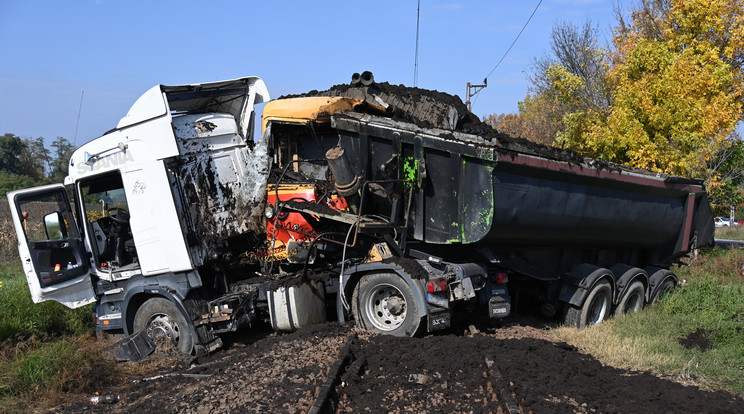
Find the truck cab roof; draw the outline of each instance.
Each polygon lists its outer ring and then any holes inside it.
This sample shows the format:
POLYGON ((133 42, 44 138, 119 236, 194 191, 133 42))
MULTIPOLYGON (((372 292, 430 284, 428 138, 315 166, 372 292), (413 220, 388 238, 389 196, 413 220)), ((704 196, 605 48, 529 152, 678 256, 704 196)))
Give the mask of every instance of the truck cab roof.
POLYGON ((237 79, 209 83, 178 85, 156 85, 139 97, 114 129, 78 148, 71 156, 69 174, 65 181, 70 183, 93 173, 123 168, 128 163, 137 163, 157 160, 183 154, 188 151, 184 144, 185 140, 204 135, 214 135, 214 130, 234 130, 232 141, 252 142, 253 137, 254 105, 268 101, 270 97, 264 82, 258 77, 251 76, 237 79), (195 114, 211 114, 218 122, 194 119, 188 124, 195 129, 196 133, 180 131, 186 136, 179 136, 178 118, 195 114))

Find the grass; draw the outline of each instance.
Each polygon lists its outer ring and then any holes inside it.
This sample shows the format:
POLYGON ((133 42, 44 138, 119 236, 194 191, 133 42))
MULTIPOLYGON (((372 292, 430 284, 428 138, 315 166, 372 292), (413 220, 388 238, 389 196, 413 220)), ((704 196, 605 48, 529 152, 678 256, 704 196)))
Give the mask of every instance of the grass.
POLYGON ((633 370, 648 370, 692 384, 726 390, 744 398, 744 303, 744 278, 741 273, 744 262, 744 251, 738 250, 725 251, 713 250, 701 257, 690 267, 675 268, 675 272, 686 282, 653 306, 637 313, 625 315, 584 330, 562 327, 552 331, 557 337, 596 357, 605 364, 633 370), (691 335, 697 335, 699 346, 684 346, 681 341, 691 335))
POLYGON ((0 270, 0 301, 2 312, 0 312, 0 343, 12 337, 29 337, 33 335, 62 336, 73 336, 94 333, 92 310, 90 306, 72 310, 56 302, 45 302, 38 304, 32 304, 26 281, 19 266, 0 270))
POLYGON ((28 411, 45 404, 51 404, 63 393, 71 391, 84 392, 91 389, 103 377, 115 375, 110 362, 94 339, 94 327, 90 307, 72 310, 54 302, 32 303, 22 271, 18 268, 0 268, 0 413, 28 411))
POLYGON ((715 230, 715 238, 717 239, 740 240, 744 240, 744 226, 733 226, 729 227, 717 227, 715 230))

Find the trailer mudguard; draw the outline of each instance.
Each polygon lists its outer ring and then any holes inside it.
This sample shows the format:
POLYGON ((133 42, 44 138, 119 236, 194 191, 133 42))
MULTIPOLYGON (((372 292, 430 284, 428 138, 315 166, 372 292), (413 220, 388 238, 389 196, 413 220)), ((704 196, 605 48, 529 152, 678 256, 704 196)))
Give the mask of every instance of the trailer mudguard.
POLYGON ((601 279, 607 279, 611 284, 614 292, 615 288, 615 278, 610 270, 585 263, 578 266, 567 274, 560 278, 563 282, 559 296, 560 301, 576 306, 581 306, 592 287, 601 279))
POLYGON ((613 302, 617 304, 618 300, 622 297, 630 283, 634 280, 641 280, 645 287, 649 286, 648 276, 645 271, 639 268, 623 264, 618 264, 609 269, 616 277, 616 289, 613 302))
POLYGON ((655 297, 659 294, 659 290, 667 279, 672 279, 675 285, 679 283, 678 277, 670 270, 651 266, 644 269, 649 276, 649 287, 647 291, 647 297, 646 299, 647 303, 652 302, 655 297))

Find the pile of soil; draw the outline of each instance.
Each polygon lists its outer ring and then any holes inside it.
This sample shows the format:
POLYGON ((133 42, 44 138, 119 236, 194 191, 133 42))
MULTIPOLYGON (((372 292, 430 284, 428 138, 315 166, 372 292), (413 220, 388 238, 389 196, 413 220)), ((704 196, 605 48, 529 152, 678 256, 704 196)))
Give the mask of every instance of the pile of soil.
POLYGON ((457 330, 421 338, 400 338, 361 332, 332 323, 311 326, 289 334, 278 334, 238 341, 190 367, 161 370, 161 375, 118 386, 102 386, 100 394, 120 397, 117 403, 106 405, 92 405, 88 396, 71 396, 74 401, 53 411, 60 413, 84 412, 195 413, 220 412, 308 412, 323 388, 336 359, 343 349, 353 356, 351 364, 337 379, 322 412, 505 412, 505 400, 498 391, 506 389, 522 412, 554 413, 744 412, 744 400, 723 392, 715 392, 677 383, 643 372, 631 372, 606 366, 563 342, 554 342, 546 330, 516 322, 497 329, 481 325, 471 333, 457 330), (487 366, 486 359, 493 361, 492 367, 487 366))
MULTIPOLYGON (((388 114, 392 119, 413 123, 422 128, 433 128, 448 129, 460 132, 477 135, 493 143, 504 150, 540 156, 546 158, 577 164, 585 163, 585 159, 573 150, 550 147, 500 132, 469 111, 459 96, 432 90, 380 82, 366 86, 354 86, 350 84, 341 84, 335 85, 324 91, 313 90, 304 94, 283 96, 278 99, 302 97, 326 96, 333 97, 347 97, 365 100, 374 106, 376 102, 374 97, 378 97, 389 106, 388 114), (454 123, 448 122, 452 111, 456 111, 456 119, 454 123)), ((358 110, 363 110, 368 107, 361 106, 358 110)))

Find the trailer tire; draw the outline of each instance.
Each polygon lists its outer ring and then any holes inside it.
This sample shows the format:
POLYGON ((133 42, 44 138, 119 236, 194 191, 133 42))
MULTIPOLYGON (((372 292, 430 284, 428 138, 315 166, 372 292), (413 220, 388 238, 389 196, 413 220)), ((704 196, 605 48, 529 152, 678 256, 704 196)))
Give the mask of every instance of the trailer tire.
POLYGON ((352 311, 359 327, 363 329, 375 331, 395 336, 415 336, 420 329, 422 318, 422 312, 418 308, 413 289, 399 275, 388 273, 376 273, 363 276, 355 288, 352 297, 352 311))
POLYGON ((155 297, 147 300, 140 306, 135 315, 133 323, 134 331, 135 332, 145 329, 149 337, 157 343, 158 339, 163 338, 167 339, 180 351, 187 354, 192 352, 194 343, 192 334, 186 319, 173 302, 161 297, 155 297))
POLYGON ((644 307, 645 301, 645 288, 642 282, 637 280, 631 284, 623 295, 614 311, 614 316, 618 316, 626 313, 639 311, 644 307))
POLYGON ((666 294, 672 290, 676 287, 676 283, 674 279, 670 277, 664 280, 661 284, 658 289, 656 289, 649 301, 648 304, 651 305, 657 302, 662 296, 666 294))
POLYGON ((612 285, 606 280, 599 280, 592 288, 581 306, 577 306, 566 304, 563 321, 565 326, 583 328, 600 323, 606 319, 609 315, 612 303, 612 285))

